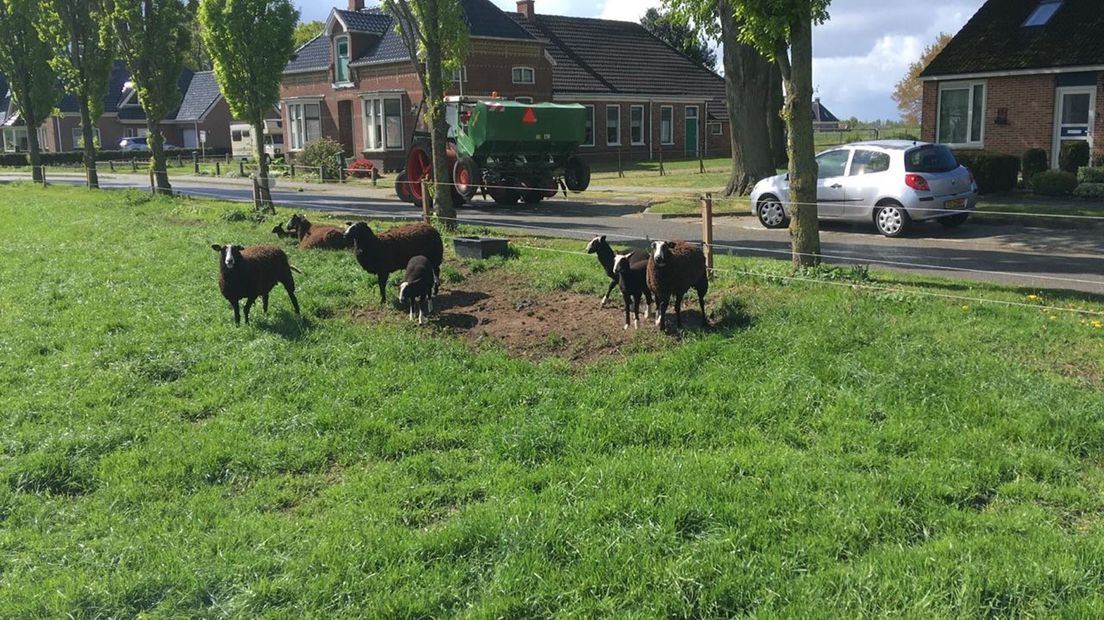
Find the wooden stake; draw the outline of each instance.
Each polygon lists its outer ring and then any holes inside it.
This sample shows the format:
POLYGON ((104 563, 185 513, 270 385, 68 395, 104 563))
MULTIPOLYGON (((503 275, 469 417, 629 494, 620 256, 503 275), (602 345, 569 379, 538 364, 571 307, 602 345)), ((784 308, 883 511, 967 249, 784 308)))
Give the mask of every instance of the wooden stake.
POLYGON ((703 217, 702 221, 703 229, 703 250, 706 260, 707 273, 711 279, 713 276, 714 260, 713 251, 713 201, 712 194, 707 194, 701 199, 703 217))
POLYGON ((425 179, 421 179, 422 203, 423 220, 426 224, 430 224, 430 201, 428 191, 428 185, 425 179))

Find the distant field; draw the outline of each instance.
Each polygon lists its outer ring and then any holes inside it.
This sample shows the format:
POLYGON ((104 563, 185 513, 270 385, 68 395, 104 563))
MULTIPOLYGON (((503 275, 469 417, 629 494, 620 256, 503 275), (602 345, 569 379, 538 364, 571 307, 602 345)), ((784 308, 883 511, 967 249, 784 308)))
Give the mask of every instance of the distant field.
POLYGON ((667 336, 648 326, 624 333, 618 309, 597 310, 606 278, 579 242, 515 237, 511 259, 468 263, 447 256, 442 312, 424 329, 407 323, 403 309, 378 306, 373 284, 348 253, 303 253, 288 244, 305 316, 297 322, 282 291, 273 291, 271 313, 237 329, 215 286, 215 243, 272 243, 271 222, 252 223, 238 204, 0 185, 0 215, 9 231, 0 247, 0 618, 189 617, 599 617, 1102 617, 1104 611, 1104 328, 1092 318, 1044 309, 1042 305, 1104 310, 1101 298, 846 270, 819 270, 792 281, 786 263, 722 257, 708 304, 717 329, 667 336), (1039 305, 1029 309, 923 296, 924 292, 1039 305))

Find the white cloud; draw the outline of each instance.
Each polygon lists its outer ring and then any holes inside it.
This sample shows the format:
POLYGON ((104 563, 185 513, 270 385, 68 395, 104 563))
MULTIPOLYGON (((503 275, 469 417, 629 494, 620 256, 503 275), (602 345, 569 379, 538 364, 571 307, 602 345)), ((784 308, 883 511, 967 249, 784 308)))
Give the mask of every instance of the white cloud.
POLYGON ((895 105, 889 96, 895 83, 903 76, 912 62, 919 57, 925 45, 917 36, 888 35, 879 38, 865 55, 814 58, 813 67, 814 88, 826 106, 842 119, 857 116, 868 119, 881 118, 896 118, 897 114, 895 105))

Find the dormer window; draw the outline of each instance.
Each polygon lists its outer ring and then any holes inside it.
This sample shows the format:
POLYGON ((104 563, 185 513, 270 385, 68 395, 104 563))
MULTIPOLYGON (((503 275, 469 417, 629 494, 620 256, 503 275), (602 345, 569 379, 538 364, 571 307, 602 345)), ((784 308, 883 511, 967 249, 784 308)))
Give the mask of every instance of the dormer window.
POLYGON ((1044 0, 1031 14, 1023 24, 1023 27, 1034 27, 1043 26, 1047 24, 1062 5, 1062 0, 1044 0))
POLYGON ((335 82, 338 84, 345 84, 350 82, 349 64, 350 62, 350 43, 348 35, 335 38, 335 82))

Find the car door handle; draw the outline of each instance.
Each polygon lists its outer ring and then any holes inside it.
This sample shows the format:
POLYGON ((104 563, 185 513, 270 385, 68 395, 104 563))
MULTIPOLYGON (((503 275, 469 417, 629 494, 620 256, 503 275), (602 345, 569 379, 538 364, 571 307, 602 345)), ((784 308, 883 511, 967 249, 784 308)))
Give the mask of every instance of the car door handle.
POLYGON ((842 185, 837 183, 830 186, 830 188, 835 189, 840 189, 843 187, 842 185))

